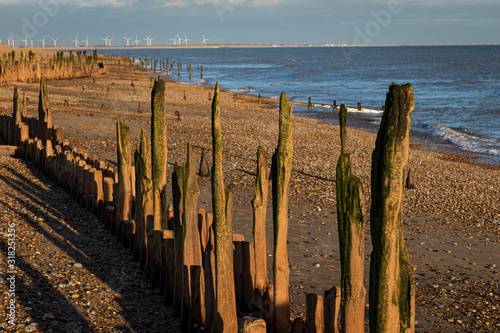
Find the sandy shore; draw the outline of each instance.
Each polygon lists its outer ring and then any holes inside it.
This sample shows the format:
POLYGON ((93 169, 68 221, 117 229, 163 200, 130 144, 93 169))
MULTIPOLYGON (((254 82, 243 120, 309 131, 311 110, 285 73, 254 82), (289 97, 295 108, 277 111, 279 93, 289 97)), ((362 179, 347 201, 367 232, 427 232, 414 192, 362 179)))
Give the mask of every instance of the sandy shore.
MULTIPOLYGON (((455 332, 500 331, 499 303, 500 243, 500 167, 478 164, 472 157, 433 151, 413 140, 408 163, 416 179, 417 189, 405 192, 405 236, 417 282, 417 332, 440 332, 447 330, 455 332)), ((317 120, 293 117, 294 159, 291 187, 289 245, 291 272, 290 279, 293 316, 304 315, 305 293, 320 293, 334 285, 340 286, 340 266, 336 222, 335 167, 340 153, 338 127, 317 120)), ((53 108, 53 123, 65 128, 65 138, 73 145, 98 155, 112 163, 116 158, 116 142, 115 123, 119 117, 131 127, 135 145, 141 128, 149 129, 151 79, 138 72, 132 73, 111 67, 106 76, 94 78, 49 82, 50 101, 53 108), (139 103, 143 113, 137 113, 139 103)), ((235 191, 235 230, 251 240, 251 211, 252 187, 255 176, 257 146, 262 145, 271 155, 277 143, 278 117, 276 101, 266 100, 260 106, 254 97, 223 93, 221 99, 224 141, 224 163, 226 183, 235 191)), ((181 112, 181 120, 168 120, 168 150, 169 165, 184 161, 188 141, 197 148, 198 159, 202 148, 206 148, 211 161, 210 102, 208 96, 214 89, 169 82, 167 86, 167 113, 181 112)), ((2 177, 0 181, 1 193, 12 193, 0 195, 0 210, 10 212, 1 218, 15 216, 32 229, 32 217, 21 214, 27 194, 17 190, 8 180, 8 168, 23 170, 31 182, 36 182, 37 172, 20 162, 12 159, 3 159, 0 164, 2 177), (19 207, 14 210, 8 208, 12 196, 18 196, 19 207)), ((368 200, 370 192, 371 153, 374 147, 375 133, 348 128, 348 148, 352 155, 355 173, 361 177, 368 200)), ((36 116, 38 85, 17 84, 30 98, 28 113, 36 116)), ((209 179, 199 179, 202 189, 199 206, 211 210, 209 179)), ((13 85, 0 89, 0 107, 10 113, 13 85)), ((65 213, 68 208, 57 207, 60 218, 51 220, 57 233, 56 223, 80 223, 65 213)), ((119 305, 110 305, 117 314, 114 318, 129 324, 140 325, 125 316, 127 312, 119 305)), ((369 257, 371 250, 368 224, 366 239, 366 281, 368 281, 369 257)), ((80 251, 87 252, 85 242, 76 238, 67 241, 80 251)), ((39 203, 42 210, 54 209, 53 197, 39 203)), ((84 308, 82 317, 86 324, 92 326, 94 321, 99 323, 99 317, 91 319, 84 308)), ((269 207, 268 252, 272 242, 271 212, 269 207)), ((94 227, 80 225, 78 233, 95 233, 94 227)), ((54 243, 48 235, 41 235, 36 241, 54 243)), ((26 316, 36 317, 41 325, 49 325, 28 310, 26 316)), ((39 186, 50 189, 51 183, 42 179, 39 186)), ((42 260, 31 254, 30 264, 42 260)), ((130 297, 111 287, 121 298, 130 297)), ((159 308, 168 317, 168 309, 158 304, 159 308)), ((55 265, 58 259, 42 259, 55 265)), ((70 303, 79 310, 82 305, 70 303)), ((102 244, 114 244, 110 239, 102 244)))

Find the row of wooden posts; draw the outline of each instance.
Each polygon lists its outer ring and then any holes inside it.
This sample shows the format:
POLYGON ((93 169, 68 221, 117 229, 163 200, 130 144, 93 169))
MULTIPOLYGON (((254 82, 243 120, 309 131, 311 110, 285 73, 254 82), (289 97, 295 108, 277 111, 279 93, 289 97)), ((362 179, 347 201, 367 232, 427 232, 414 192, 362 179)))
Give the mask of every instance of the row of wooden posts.
POLYGON ((19 56, 16 56, 16 51, 5 53, 0 59, 0 87, 4 86, 9 82, 23 82, 28 83, 37 82, 41 79, 42 75, 47 79, 72 79, 86 77, 93 75, 100 75, 106 72, 102 60, 99 61, 96 50, 91 56, 84 53, 71 53, 67 55, 62 52, 58 52, 54 53, 53 57, 47 57, 45 65, 41 64, 39 57, 31 51, 26 55, 22 50, 19 56))
MULTIPOLYGON (((165 82, 159 79, 154 82, 151 98, 151 138, 142 130, 139 144, 132 155, 129 127, 122 121, 117 121, 117 168, 72 147, 62 141, 62 129, 52 125, 51 112, 45 79, 40 80, 39 119, 23 116, 19 106, 17 88, 14 93, 13 115, 0 117, 0 135, 11 144, 19 146, 23 158, 30 160, 56 182, 60 184, 88 211, 97 215, 119 242, 129 249, 148 279, 165 297, 165 304, 174 307, 174 316, 181 318, 183 332, 238 332, 237 308, 246 315, 242 332, 337 332, 337 318, 340 309, 343 332, 363 332, 365 319, 364 256, 364 227, 366 220, 362 184, 353 174, 346 144, 346 108, 340 106, 341 152, 337 168, 337 205, 342 273, 341 288, 333 287, 322 295, 310 294, 306 295, 306 319, 296 318, 290 323, 289 282, 289 269, 287 248, 289 183, 291 175, 293 149, 292 126, 292 110, 283 92, 279 107, 279 141, 271 160, 274 238, 273 261, 273 282, 268 280, 265 225, 268 193, 268 164, 266 152, 260 146, 257 151, 257 170, 252 203, 254 214, 253 242, 245 241, 243 236, 233 234, 232 200, 231 189, 225 186, 222 168, 223 151, 219 89, 217 83, 212 101, 212 215, 197 207, 199 192, 194 148, 187 143, 187 161, 182 165, 175 163, 172 175, 172 202, 168 205, 167 190, 167 129, 165 119, 165 82)), ((392 84, 387 95, 386 107, 372 160, 372 195, 371 222, 373 249, 370 272, 370 331, 375 332, 414 331, 415 310, 414 303, 415 292, 413 275, 402 235, 402 200, 404 173, 408 154, 409 120, 414 104, 412 87, 392 84)), ((207 159, 202 155, 201 164, 207 172, 207 159)))

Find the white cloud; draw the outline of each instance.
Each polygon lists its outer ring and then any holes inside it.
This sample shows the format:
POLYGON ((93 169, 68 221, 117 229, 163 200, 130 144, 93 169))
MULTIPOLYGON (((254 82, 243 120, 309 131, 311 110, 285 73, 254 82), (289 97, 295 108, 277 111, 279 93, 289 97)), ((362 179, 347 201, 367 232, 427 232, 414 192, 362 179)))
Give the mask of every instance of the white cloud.
POLYGON ((183 0, 172 0, 167 2, 162 6, 165 7, 176 7, 180 8, 182 7, 186 7, 189 5, 183 0))

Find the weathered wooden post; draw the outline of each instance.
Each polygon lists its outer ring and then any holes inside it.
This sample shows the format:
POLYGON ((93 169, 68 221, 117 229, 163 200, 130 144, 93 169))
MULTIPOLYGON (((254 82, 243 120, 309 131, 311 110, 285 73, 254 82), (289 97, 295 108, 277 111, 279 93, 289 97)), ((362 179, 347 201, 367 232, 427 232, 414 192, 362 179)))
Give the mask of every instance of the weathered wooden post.
POLYGON ((222 138, 221 119, 219 103, 219 84, 217 81, 212 106, 212 131, 213 153, 213 164, 211 181, 212 187, 213 221, 215 240, 216 296, 216 305, 217 313, 215 326, 217 332, 235 332, 238 330, 234 281, 233 276, 233 258, 232 235, 232 204, 231 191, 225 188, 224 184, 222 162, 222 138))
POLYGON ((200 177, 209 177, 210 175, 210 169, 207 160, 205 150, 206 149, 202 148, 202 153, 200 161, 199 174, 200 177))
POLYGON ((336 171, 336 188, 339 238, 341 263, 342 307, 342 324, 343 332, 364 332, 364 315, 366 291, 364 287, 364 234, 366 218, 365 207, 365 202, 361 180, 353 175, 350 155, 347 151, 346 144, 347 138, 346 121, 347 111, 343 103, 341 104, 339 114, 341 146, 341 154, 338 161, 336 171))
POLYGON ((187 326, 189 323, 189 319, 191 296, 190 288, 191 284, 189 273, 191 272, 191 266, 202 266, 203 262, 202 258, 200 234, 198 228, 198 215, 197 202, 200 192, 197 182, 196 175, 196 161, 194 148, 187 142, 187 160, 184 165, 183 178, 183 189, 184 211, 182 217, 183 253, 183 285, 185 289, 183 292, 183 311, 182 315, 183 323, 187 326))
POLYGON ((306 294, 306 322, 305 333, 324 333, 324 318, 323 299, 321 295, 313 294, 306 294))
POLYGON ((153 204, 154 226, 154 230, 167 229, 167 225, 162 225, 162 210, 161 203, 162 193, 166 184, 167 160, 167 133, 165 119, 165 81, 160 79, 155 80, 151 95, 151 108, 152 116, 151 120, 152 162, 153 204))
POLYGON ((38 110, 39 120, 38 134, 37 137, 41 138, 44 143, 47 138, 47 129, 52 127, 52 114, 50 106, 48 97, 46 80, 43 76, 40 81, 39 106, 38 110))
POLYGON ((184 179, 183 181, 184 173, 184 169, 176 162, 174 166, 174 171, 172 175, 172 193, 173 199, 174 221, 173 227, 174 233, 175 269, 174 273, 175 277, 174 297, 173 301, 174 309, 174 316, 177 318, 181 317, 183 300, 182 276, 183 262, 183 246, 182 223, 182 218, 184 210, 183 187, 184 179))
POLYGON ((147 216, 153 214, 153 187, 152 176, 151 157, 152 159, 150 141, 146 132, 143 128, 141 131, 141 136, 136 163, 136 171, 139 177, 136 178, 137 185, 136 192, 136 237, 135 244, 136 254, 134 255, 139 261, 141 270, 142 268, 143 270, 146 262, 147 246, 147 216))
POLYGON ((201 66, 200 69, 200 79, 203 79, 203 66, 201 66))
POLYGON ((115 222, 115 230, 118 236, 121 234, 121 225, 123 221, 130 220, 131 198, 131 178, 130 174, 131 170, 131 152, 129 132, 130 130, 126 123, 118 119, 117 124, 117 150, 118 172, 118 192, 116 198, 115 196, 116 203, 115 207, 117 216, 115 222))
POLYGON ((288 287, 289 283, 289 271, 287 245, 289 184, 291 174, 293 150, 292 127, 292 109, 284 93, 282 91, 280 101, 279 124, 279 138, 278 145, 272 159, 272 175, 273 209, 274 247, 273 265, 274 275, 274 332, 287 332, 289 328, 289 318, 290 314, 289 293, 288 287))
POLYGON ((386 99, 385 108, 372 157, 372 171, 371 228, 373 248, 370 265, 370 288, 369 292, 370 312, 370 332, 415 332, 415 285, 413 269, 409 262, 407 250, 404 244, 403 231, 402 211, 404 187, 404 170, 407 163, 409 147, 410 118, 414 108, 414 96, 412 87, 409 83, 401 86, 392 83, 389 88, 386 99))
POLYGON ((13 115, 14 124, 17 125, 22 122, 22 116, 21 111, 19 108, 19 103, 18 88, 16 87, 14 88, 13 101, 13 115))
POLYGON ((338 315, 340 310, 341 294, 341 288, 335 286, 328 290, 324 291, 324 318, 325 332, 339 333, 337 322, 338 320, 338 315))
POLYGON ((311 110, 312 109, 312 105, 311 98, 313 97, 309 97, 308 100, 308 110, 311 110))
POLYGON ((242 290, 240 306, 245 311, 252 311, 252 299, 254 291, 255 271, 255 263, 254 246, 253 242, 244 241, 241 242, 242 260, 242 266, 240 278, 242 282, 242 290))
POLYGON ((253 213, 253 233, 254 243, 255 265, 255 285, 254 287, 260 294, 259 298, 261 298, 268 284, 266 242, 266 223, 268 192, 268 169, 267 154, 263 147, 259 146, 257 152, 257 164, 256 179, 254 185, 254 197, 252 201, 253 213))

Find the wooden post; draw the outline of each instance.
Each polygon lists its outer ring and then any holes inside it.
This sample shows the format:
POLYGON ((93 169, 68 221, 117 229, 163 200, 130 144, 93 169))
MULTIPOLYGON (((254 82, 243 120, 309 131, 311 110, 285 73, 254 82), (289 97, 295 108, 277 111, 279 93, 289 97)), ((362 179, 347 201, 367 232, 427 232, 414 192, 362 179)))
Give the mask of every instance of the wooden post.
POLYGON ((366 291, 364 287, 364 234, 366 218, 365 207, 365 202, 361 180, 353 175, 350 155, 347 151, 346 144, 347 139, 346 120, 347 111, 343 103, 341 104, 339 113, 341 146, 341 154, 338 161, 336 171, 336 186, 338 225, 341 263, 342 307, 342 324, 343 332, 348 333, 364 332, 364 315, 366 291))
POLYGON ((313 294, 306 294, 306 324, 305 333, 324 333, 324 318, 323 299, 321 295, 313 294))
POLYGON ((185 286, 183 293, 183 322, 189 323, 189 315, 191 299, 191 293, 190 289, 191 283, 189 274, 193 265, 199 266, 203 265, 200 235, 198 227, 198 217, 197 202, 200 192, 197 182, 196 175, 196 161, 194 148, 187 142, 187 160, 184 165, 183 178, 183 191, 184 209, 182 226, 183 244, 183 266, 187 268, 183 270, 183 286, 185 286))
POLYGON ((121 233, 121 227, 122 221, 130 220, 131 202, 131 178, 130 174, 131 170, 131 152, 129 132, 130 130, 126 124, 119 119, 117 122, 117 143, 118 177, 118 181, 117 206, 114 207, 118 209, 116 231, 119 236, 121 233))
POLYGON ((255 289, 259 291, 262 296, 268 284, 267 265, 266 238, 266 222, 268 195, 268 169, 267 154, 263 147, 259 146, 257 153, 257 164, 256 179, 254 185, 254 197, 252 201, 253 213, 253 233, 254 243, 255 265, 255 289))
POLYGON ((285 93, 281 93, 280 101, 279 124, 279 138, 278 145, 272 159, 273 222, 274 230, 274 254, 273 259, 274 281, 274 332, 287 332, 289 329, 290 306, 289 301, 289 273, 287 243, 288 225, 288 211, 289 185, 291 173, 293 149, 292 128, 292 109, 288 102, 285 93))
POLYGON ((242 257, 242 268, 240 277, 242 282, 241 306, 244 311, 252 311, 252 299, 254 291, 255 271, 255 263, 254 246, 253 242, 241 241, 242 257))
POLYGON ((341 297, 341 288, 335 286, 330 289, 324 292, 324 314, 325 332, 339 333, 338 326, 337 322, 340 309, 341 297))
POLYGON ((415 332, 415 284, 413 268, 410 264, 407 250, 404 243, 402 213, 404 186, 404 171, 408 160, 409 142, 410 118, 414 108, 414 94, 411 84, 406 84, 402 86, 391 84, 386 99, 385 108, 372 157, 372 163, 371 232, 373 247, 370 264, 370 288, 369 292, 370 308, 370 332, 415 332))
POLYGON ((154 230, 167 229, 167 225, 162 225, 162 210, 161 203, 162 193, 166 184, 167 160, 167 133, 165 119, 165 81, 158 79, 154 83, 151 95, 151 104, 152 116, 151 120, 152 150, 152 170, 153 192, 153 204, 154 226, 154 230))
POLYGON ((215 326, 216 331, 225 332, 235 332, 238 330, 233 269, 232 226, 232 197, 230 189, 226 189, 224 185, 222 162, 222 137, 221 120, 219 102, 219 83, 217 82, 212 103, 212 132, 213 150, 212 187, 213 220, 215 240, 216 291, 217 313, 215 326))

